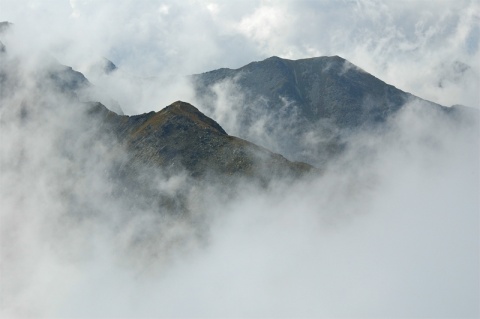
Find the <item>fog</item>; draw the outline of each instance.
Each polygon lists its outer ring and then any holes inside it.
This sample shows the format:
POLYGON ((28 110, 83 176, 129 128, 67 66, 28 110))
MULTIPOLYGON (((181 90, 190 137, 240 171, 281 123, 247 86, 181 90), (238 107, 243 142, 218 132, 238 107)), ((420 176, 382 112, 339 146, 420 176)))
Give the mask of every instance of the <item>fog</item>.
MULTIPOLYGON (((115 178, 115 168, 124 156, 112 136, 103 135, 101 120, 85 115, 83 102, 97 98, 111 108, 117 103, 127 115, 159 109, 176 100, 197 101, 185 76, 221 67, 235 67, 273 55, 291 58, 338 54, 385 81, 441 105, 464 104, 478 107, 479 51, 478 2, 436 2, 383 3, 374 1, 340 2, 323 1, 163 2, 153 2, 29 1, 2 1, 0 19, 14 22, 13 29, 0 36, 7 53, 0 53, 2 88, 0 92, 0 315, 6 318, 235 317, 478 318, 480 293, 479 210, 480 176, 478 116, 451 115, 418 102, 408 103, 382 127, 345 136, 346 149, 339 158, 325 166, 322 173, 291 182, 279 179, 264 187, 244 180, 227 191, 222 185, 197 183, 186 174, 173 175, 148 168, 138 178, 149 193, 184 197, 188 214, 180 214, 169 206, 160 206, 115 178), (73 97, 60 91, 47 79, 53 58, 84 73, 94 87, 73 97), (120 68, 108 76, 94 67, 105 56, 120 68), (456 74, 455 60, 469 65, 468 70, 456 74)), ((209 113, 230 135, 240 134, 235 117, 241 110, 242 94, 231 82, 216 88, 221 98, 209 113)), ((273 119, 263 114, 248 134, 274 149, 281 132, 266 135, 263 124, 273 119)), ((305 152, 312 151, 323 135, 312 131, 305 152)), ((272 126, 285 127, 285 123, 267 123, 272 126)))

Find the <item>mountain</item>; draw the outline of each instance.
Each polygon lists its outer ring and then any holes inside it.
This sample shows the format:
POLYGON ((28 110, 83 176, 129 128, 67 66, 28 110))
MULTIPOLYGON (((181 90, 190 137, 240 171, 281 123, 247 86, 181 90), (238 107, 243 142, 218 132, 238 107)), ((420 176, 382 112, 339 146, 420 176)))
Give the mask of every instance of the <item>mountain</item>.
MULTIPOLYGON (((130 178, 146 167, 170 173, 183 172, 194 179, 209 178, 218 178, 224 180, 242 178, 251 178, 266 183, 275 176, 299 176, 313 169, 309 164, 291 162, 282 156, 245 140, 230 135, 216 122, 205 115, 192 105, 181 101, 176 102, 159 111, 132 116, 126 116, 110 111, 92 95, 93 84, 81 73, 68 66, 63 65, 49 56, 41 56, 35 59, 40 62, 28 71, 30 81, 27 87, 23 79, 25 72, 18 57, 8 55, 8 51, 1 56, 0 73, 0 101, 15 101, 17 95, 19 100, 10 104, 18 106, 20 115, 25 119, 38 117, 39 111, 49 122, 60 121, 68 121, 61 116, 81 117, 88 113, 85 127, 70 135, 82 134, 82 131, 97 130, 99 135, 95 138, 109 141, 106 147, 119 156, 117 162, 121 167, 115 169, 119 174, 130 178), (73 105, 67 113, 63 111, 73 105), (96 102, 77 103, 91 100, 96 102)), ((105 71, 113 72, 116 68, 113 63, 105 59, 105 71)))
POLYGON ((46 81, 43 83, 49 85, 64 93, 77 95, 83 90, 92 85, 87 79, 81 72, 75 71, 72 67, 66 66, 53 62, 46 73, 46 81))
MULTIPOLYGON (((109 183, 108 197, 125 199, 131 205, 128 209, 133 212, 153 207, 165 216, 175 216, 180 214, 186 218, 192 217, 190 192, 192 188, 206 189, 221 186, 223 195, 236 194, 238 183, 245 182, 253 186, 268 187, 273 180, 283 180, 293 181, 303 176, 318 174, 319 170, 305 163, 292 162, 281 156, 247 141, 230 135, 216 122, 202 113, 194 106, 186 102, 178 101, 156 112, 151 112, 133 116, 119 115, 109 110, 99 102, 84 103, 75 117, 81 127, 61 136, 71 136, 65 140, 67 150, 61 149, 61 153, 74 154, 78 152, 75 147, 69 151, 79 138, 94 141, 85 146, 81 154, 87 154, 87 161, 91 161, 90 156, 96 161, 95 166, 106 167, 102 171, 109 183), (178 179, 182 181, 180 190, 169 186, 166 190, 158 186, 178 179)), ((89 206, 84 198, 77 198, 72 191, 68 204, 75 211, 79 210, 79 203, 89 206)), ((85 170, 80 160, 78 171, 85 170)))
POLYGON ((262 97, 269 107, 277 109, 285 100, 296 105, 300 117, 310 122, 315 122, 321 119, 329 119, 339 127, 350 128, 372 123, 383 121, 409 100, 419 98, 398 89, 382 81, 339 56, 293 60, 284 59, 277 57, 272 57, 260 62, 253 62, 238 69, 220 69, 193 76, 197 94, 201 96, 213 95, 211 89, 214 84, 227 80, 234 80, 247 94, 247 103, 258 103, 258 97, 262 97))
POLYGON ((194 178, 211 176, 226 177, 255 178, 267 183, 273 177, 299 176, 313 169, 309 164, 289 161, 283 157, 242 139, 228 135, 222 127, 212 119, 206 116, 191 104, 182 101, 178 101, 157 112, 153 112, 132 116, 118 115, 109 111, 101 103, 90 103, 90 113, 103 117, 108 124, 109 130, 127 150, 129 155, 129 166, 151 166, 161 168, 169 172, 187 171, 194 178))
POLYGON ((295 60, 291 60, 274 57, 258 62, 253 62, 238 69, 230 69, 224 68, 192 76, 198 103, 209 115, 217 115, 218 103, 224 103, 225 98, 218 95, 234 96, 237 110, 234 121, 235 125, 234 134, 259 144, 297 160, 305 161, 311 164, 319 165, 341 152, 345 146, 341 139, 344 135, 362 129, 372 129, 382 124, 408 102, 419 101, 431 107, 444 108, 440 105, 424 100, 384 82, 339 56, 332 56, 295 60), (257 128, 260 124, 268 135, 257 135, 257 128))
MULTIPOLYGON (((364 71, 342 58, 335 56, 296 60, 290 60, 272 57, 260 62, 254 62, 235 70, 225 68, 192 76, 200 109, 188 103, 178 101, 159 111, 132 116, 126 116, 112 112, 99 102, 87 103, 88 114, 104 122, 101 131, 111 136, 113 141, 126 150, 122 174, 134 176, 135 167, 130 171, 127 167, 149 166, 171 172, 185 171, 192 177, 198 179, 214 176, 254 178, 266 183, 274 176, 298 176, 313 170, 312 165, 322 168, 322 164, 334 158, 346 147, 343 137, 359 129, 369 129, 385 122, 407 102, 417 100, 442 110, 442 106, 423 100, 389 85, 364 71), (220 103, 218 85, 226 82, 233 83, 229 93, 240 94, 242 98, 222 107, 227 110, 222 116, 216 116, 220 103), (225 113, 236 121, 227 121, 226 130, 213 119, 225 120, 225 113), (295 162, 288 161, 283 155, 295 162)), ((47 63, 39 68, 37 83, 38 92, 49 89, 76 100, 89 99, 89 89, 93 86, 83 74, 53 60, 46 59, 47 63)), ((0 73, 2 85, 1 98, 15 91, 15 83, 20 83, 19 79, 15 79, 15 68, 5 67, 0 73)), ((114 72, 117 68, 111 61, 104 59, 101 66, 104 72, 114 72)))
POLYGON ((108 74, 109 74, 117 70, 118 69, 116 65, 111 61, 105 58, 103 58, 99 64, 102 68, 105 73, 108 74))

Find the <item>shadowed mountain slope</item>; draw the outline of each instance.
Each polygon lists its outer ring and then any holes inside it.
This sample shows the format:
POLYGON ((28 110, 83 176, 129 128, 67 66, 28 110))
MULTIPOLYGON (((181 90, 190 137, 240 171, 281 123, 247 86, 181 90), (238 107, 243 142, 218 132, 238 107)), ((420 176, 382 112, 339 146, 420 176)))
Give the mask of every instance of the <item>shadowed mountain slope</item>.
POLYGON ((158 112, 154 112, 133 116, 120 116, 107 110, 103 105, 96 103, 92 105, 91 113, 97 113, 102 114, 121 143, 126 146, 130 157, 130 165, 144 165, 161 167, 168 171, 187 170, 194 178, 209 175, 246 177, 254 177, 266 182, 273 177, 288 176, 297 176, 309 171, 312 167, 307 164, 287 161, 283 156, 269 151, 245 140, 228 135, 218 123, 206 116, 193 106, 185 102, 177 101, 158 112))
POLYGON ((235 81, 247 96, 246 103, 254 103, 260 96, 265 98, 269 107, 276 109, 286 101, 293 103, 297 108, 300 117, 310 122, 315 122, 321 119, 329 119, 340 127, 351 128, 366 124, 383 121, 409 100, 418 98, 382 81, 342 58, 337 56, 292 60, 272 57, 260 62, 254 62, 236 70, 228 69, 220 69, 193 76, 198 96, 212 95, 210 88, 215 84, 228 79, 235 81))
POLYGON ((197 99, 200 107, 208 114, 214 116, 222 115, 227 123, 233 123, 232 127, 226 127, 234 134, 297 160, 320 166, 333 158, 344 149, 343 137, 359 129, 372 129, 381 125, 407 103, 416 101, 435 108, 444 108, 439 105, 419 98, 384 82, 342 58, 337 56, 293 60, 272 57, 260 62, 253 62, 238 69, 220 69, 192 76, 197 99), (219 111, 227 108, 231 109, 231 115, 219 111), (226 108, 225 103, 231 103, 226 108))

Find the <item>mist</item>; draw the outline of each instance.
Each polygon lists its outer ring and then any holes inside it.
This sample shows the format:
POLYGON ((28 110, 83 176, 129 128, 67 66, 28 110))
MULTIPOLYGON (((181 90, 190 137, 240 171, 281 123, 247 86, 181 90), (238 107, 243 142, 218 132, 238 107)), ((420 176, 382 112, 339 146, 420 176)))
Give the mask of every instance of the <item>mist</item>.
MULTIPOLYGON (((0 95, 0 316, 5 318, 210 317, 234 317, 471 318, 479 316, 480 285, 479 218, 480 169, 478 116, 451 115, 417 101, 408 103, 382 126, 341 136, 347 148, 333 161, 325 163, 316 147, 329 138, 326 130, 306 132, 303 155, 322 164, 322 172, 295 181, 275 179, 267 186, 242 180, 229 188, 217 183, 202 183, 181 172, 173 175, 158 168, 140 167, 134 184, 129 185, 115 175, 126 155, 113 136, 104 133, 102 121, 88 114, 85 102, 99 100, 112 110, 117 104, 126 115, 158 110, 176 100, 190 100, 231 134, 243 137, 275 151, 281 151, 278 140, 298 129, 293 122, 274 122, 275 118, 256 108, 256 122, 245 132, 237 124, 242 111, 253 107, 243 105, 245 92, 231 81, 215 87, 218 99, 211 104, 201 104, 186 76, 221 67, 233 68, 274 55, 291 58, 338 54, 383 80, 426 99, 446 105, 459 104, 479 107, 478 2, 440 2, 435 5, 420 1, 401 5, 372 1, 342 2, 274 1, 157 3, 76 1, 40 3, 3 0, 0 19, 14 22, 13 29, 1 35, 7 53, 0 53, 1 90, 0 95), (91 85, 71 95, 58 89, 48 76, 53 60, 83 72, 91 85), (109 75, 94 66, 105 56, 119 67, 109 75), (149 194, 182 199, 182 205, 159 205, 149 194), (455 60, 469 66, 459 73, 455 60)), ((286 108, 295 106, 284 100, 286 108)))

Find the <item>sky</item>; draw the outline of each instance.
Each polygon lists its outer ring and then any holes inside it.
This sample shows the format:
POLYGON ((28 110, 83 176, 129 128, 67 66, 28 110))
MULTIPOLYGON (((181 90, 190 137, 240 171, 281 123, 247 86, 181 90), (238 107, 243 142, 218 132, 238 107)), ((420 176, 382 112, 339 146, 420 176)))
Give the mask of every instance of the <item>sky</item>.
MULTIPOLYGON (((449 117, 417 101, 408 104, 388 122, 384 133, 365 131, 348 137, 348 149, 318 177, 293 182, 276 181, 266 189, 244 182, 229 192, 215 184, 198 187, 187 175, 165 176, 161 170, 149 171, 145 187, 155 193, 184 196, 193 220, 171 217, 133 192, 112 196, 118 190, 107 173, 116 159, 108 137, 98 138, 96 127, 102 125, 78 114, 81 103, 50 88, 42 72, 54 59, 84 73, 96 87, 99 99, 115 99, 127 115, 158 110, 177 100, 196 101, 186 76, 223 67, 235 68, 273 56, 294 59, 337 54, 392 85, 442 105, 462 104, 478 108, 480 69, 480 3, 476 1, 84 1, 38 1, 0 0, 0 20, 15 23, 12 31, 1 36, 9 55, 1 57, 0 71, 9 75, 0 97, 0 318, 13 318, 286 317, 355 318, 474 318, 479 316, 480 283, 479 220, 479 123, 469 116, 449 117), (120 69, 109 77, 94 68, 102 57, 112 60, 120 69)), ((224 89, 225 101, 240 101, 228 89, 224 89)))
MULTIPOLYGON (((346 1, 270 1, 266 0, 222 1, 121 1, 95 1, 81 0, 59 1, 26 1, 2 0, 1 19, 16 23, 17 37, 25 49, 46 50, 62 63, 88 74, 89 66, 102 56, 110 59, 130 76, 131 85, 137 84, 139 78, 157 77, 159 82, 154 88, 136 88, 127 94, 135 97, 134 102, 121 95, 120 84, 110 84, 109 88, 129 114, 150 111, 190 96, 183 86, 171 84, 173 77, 204 72, 222 67, 235 68, 273 56, 294 59, 328 55, 339 55, 390 84, 421 97, 446 106, 457 104, 478 107, 480 75, 480 22, 478 1, 346 1), (156 95, 161 85, 165 90, 156 95)), ((90 73, 90 79, 101 87, 104 82, 90 73)))

